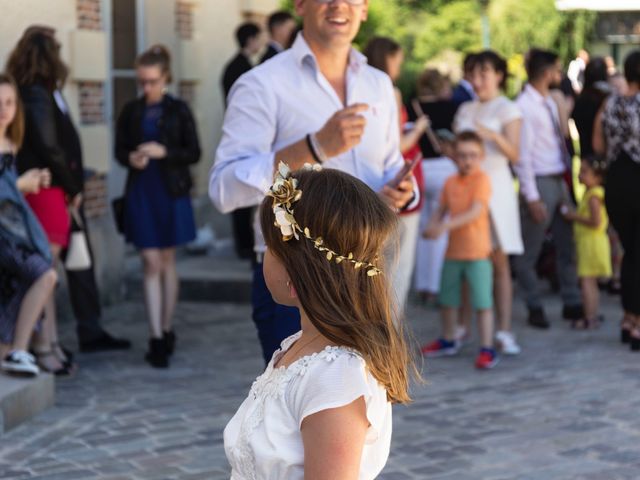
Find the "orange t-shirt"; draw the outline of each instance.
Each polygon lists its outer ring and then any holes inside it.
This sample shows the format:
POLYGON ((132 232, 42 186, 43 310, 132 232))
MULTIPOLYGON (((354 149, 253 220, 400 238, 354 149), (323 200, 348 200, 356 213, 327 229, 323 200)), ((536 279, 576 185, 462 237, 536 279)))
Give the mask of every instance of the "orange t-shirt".
POLYGON ((469 223, 449 231, 449 242, 445 258, 455 260, 478 260, 488 258, 491 252, 491 236, 489 212, 489 203, 491 195, 491 185, 490 178, 479 169, 466 176, 462 176, 458 174, 451 177, 445 183, 441 198, 441 204, 446 207, 450 216, 455 216, 470 210, 475 202, 481 202, 483 209, 481 215, 469 223))

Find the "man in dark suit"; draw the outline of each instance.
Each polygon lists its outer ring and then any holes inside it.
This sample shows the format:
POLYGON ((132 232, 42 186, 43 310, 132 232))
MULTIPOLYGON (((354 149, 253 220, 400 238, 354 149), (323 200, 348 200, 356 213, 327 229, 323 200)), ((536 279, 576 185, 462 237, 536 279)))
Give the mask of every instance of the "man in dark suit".
POLYGON ((235 34, 239 49, 238 53, 229 61, 225 67, 222 79, 222 84, 225 97, 225 101, 233 85, 238 78, 250 70, 253 66, 251 59, 254 56, 261 50, 263 43, 260 27, 256 24, 251 22, 246 22, 238 27, 235 34))
POLYGON ((453 91, 452 98, 453 103, 458 106, 465 102, 477 99, 476 95, 470 82, 470 78, 475 65, 476 54, 470 53, 465 56, 463 66, 463 77, 453 91))
POLYGON ((270 38, 267 48, 260 61, 262 63, 286 49, 290 41, 291 37, 297 26, 294 18, 289 12, 283 11, 277 11, 270 15, 267 22, 270 38))
MULTIPOLYGON (((228 96, 234 83, 245 73, 253 68, 251 58, 259 53, 263 45, 261 30, 257 24, 247 21, 238 27, 235 34, 239 49, 237 55, 226 65, 222 79, 222 84, 226 106, 228 96)), ((254 238, 253 227, 253 207, 239 209, 232 212, 232 227, 236 252, 239 258, 251 259, 255 257, 253 249, 254 238)))

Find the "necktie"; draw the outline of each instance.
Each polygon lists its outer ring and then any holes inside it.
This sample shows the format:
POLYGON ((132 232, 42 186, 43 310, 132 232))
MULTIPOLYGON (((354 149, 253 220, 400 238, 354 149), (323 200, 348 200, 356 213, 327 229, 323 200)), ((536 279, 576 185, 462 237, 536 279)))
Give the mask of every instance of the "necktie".
POLYGON ((566 168, 571 172, 571 156, 566 145, 564 136, 560 127, 559 122, 554 110, 550 104, 553 100, 549 98, 544 101, 544 103, 546 108, 550 116, 556 137, 557 140, 560 146, 562 161, 566 168))

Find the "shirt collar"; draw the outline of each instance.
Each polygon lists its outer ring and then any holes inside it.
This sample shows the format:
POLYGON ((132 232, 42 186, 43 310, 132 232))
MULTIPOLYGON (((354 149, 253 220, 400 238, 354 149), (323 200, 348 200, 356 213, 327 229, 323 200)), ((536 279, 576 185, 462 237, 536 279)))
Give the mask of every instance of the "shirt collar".
POLYGON ((545 97, 537 90, 528 83, 527 83, 525 87, 525 92, 529 95, 535 100, 540 103, 546 103, 547 99, 546 97, 545 97))
MULTIPOLYGON (((291 50, 295 59, 298 64, 302 65, 307 58, 310 58, 314 65, 317 65, 315 57, 304 37, 301 31, 297 36, 291 48, 291 50)), ((368 64, 366 56, 352 47, 349 54, 349 68, 353 70, 356 74, 364 65, 368 64)))

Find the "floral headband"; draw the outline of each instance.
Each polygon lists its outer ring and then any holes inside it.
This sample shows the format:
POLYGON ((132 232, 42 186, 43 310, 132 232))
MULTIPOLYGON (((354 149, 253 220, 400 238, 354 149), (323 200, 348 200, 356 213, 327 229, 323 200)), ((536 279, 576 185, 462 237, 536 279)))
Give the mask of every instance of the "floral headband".
MULTIPOLYGON (((338 265, 344 261, 353 264, 355 269, 366 268, 369 278, 383 273, 380 269, 371 263, 354 259, 353 252, 346 255, 339 254, 324 245, 323 237, 313 237, 308 227, 302 228, 297 222, 294 216, 293 204, 301 199, 303 191, 297 189, 298 180, 291 177, 291 171, 285 163, 280 162, 274 183, 271 187, 267 195, 273 198, 273 212, 275 216, 274 225, 280 229, 283 241, 287 242, 293 238, 297 240, 302 236, 313 242, 316 249, 324 253, 328 261, 335 261, 338 265)), ((306 163, 302 169, 307 170, 319 171, 323 168, 318 164, 312 165, 306 163)))

